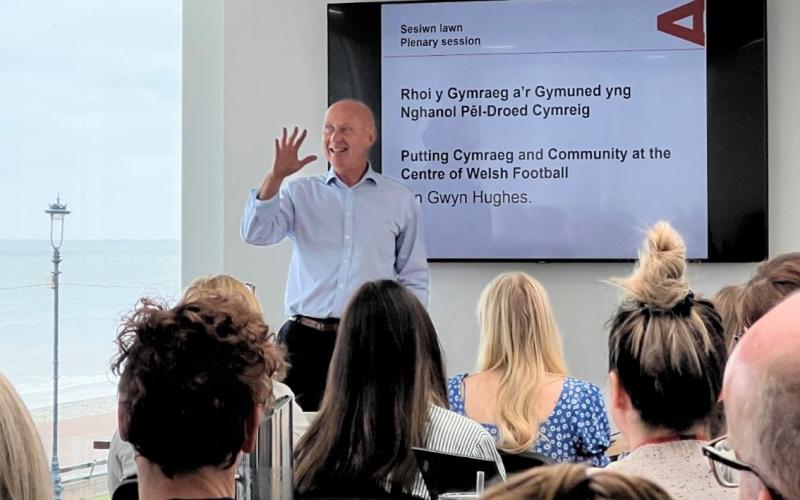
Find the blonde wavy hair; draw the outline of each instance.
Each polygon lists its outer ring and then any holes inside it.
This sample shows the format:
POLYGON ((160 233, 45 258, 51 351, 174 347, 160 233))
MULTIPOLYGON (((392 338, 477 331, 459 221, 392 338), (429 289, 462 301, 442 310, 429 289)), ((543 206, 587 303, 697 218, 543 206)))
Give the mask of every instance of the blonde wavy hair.
POLYGON ((574 499, 591 500, 670 500, 669 494, 658 485, 642 477, 624 475, 615 471, 603 469, 590 473, 587 465, 566 463, 534 468, 508 478, 506 482, 497 485, 487 490, 481 498, 485 500, 570 500, 574 499))
POLYGON ((0 497, 4 500, 26 500, 30 499, 45 500, 54 498, 44 449, 37 430, 25 405, 7 378, 0 373, 0 497))
POLYGON ((262 317, 264 316, 262 308, 253 291, 243 282, 229 275, 223 274, 213 276, 197 278, 190 284, 184 292, 181 301, 186 302, 203 299, 213 295, 218 295, 243 301, 252 311, 259 313, 262 317))
POLYGON ((560 338, 546 290, 537 280, 522 272, 503 273, 488 284, 481 295, 477 310, 481 333, 478 363, 478 369, 482 371, 495 371, 501 375, 497 399, 499 419, 497 423, 502 437, 498 447, 509 452, 527 451, 538 438, 538 424, 546 417, 536 405, 543 381, 548 374, 565 375, 567 370, 563 355, 560 338))

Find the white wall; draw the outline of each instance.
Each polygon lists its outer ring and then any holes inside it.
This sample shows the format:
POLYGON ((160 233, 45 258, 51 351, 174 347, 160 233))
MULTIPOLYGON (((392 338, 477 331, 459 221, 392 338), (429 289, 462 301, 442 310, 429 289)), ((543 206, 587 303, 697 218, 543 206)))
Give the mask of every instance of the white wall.
MULTIPOLYGON (((205 112, 203 119, 221 121, 203 127, 224 129, 221 201, 222 225, 205 225, 208 209, 219 209, 215 203, 198 212, 192 208, 209 200, 184 198, 184 262, 191 260, 192 266, 184 265, 184 283, 199 274, 217 271, 215 243, 222 243, 222 264, 225 271, 254 282, 271 323, 277 328, 283 321, 283 295, 291 246, 287 243, 268 248, 250 248, 240 241, 238 233, 239 217, 249 187, 257 185, 271 164, 271 142, 283 125, 298 125, 309 128, 308 153, 319 151, 320 124, 326 103, 326 2, 322 0, 239 0, 224 3, 224 117, 205 112), (211 252, 189 246, 188 241, 213 240, 211 252)), ((566 356, 574 375, 605 384, 606 356, 604 324, 615 307, 616 292, 602 281, 613 275, 625 275, 631 266, 622 264, 432 263, 432 302, 430 311, 446 349, 449 373, 471 369, 478 341, 474 310, 478 295, 488 281, 503 270, 521 269, 537 277, 549 289, 565 342, 566 356)), ((800 168, 794 168, 800 156, 800 142, 795 140, 800 112, 800 96, 794 89, 800 82, 800 62, 795 48, 800 47, 800 32, 792 27, 792 20, 800 18, 800 3, 793 0, 771 0, 769 16, 769 67, 770 255, 800 249, 800 214, 796 209, 795 192, 800 191, 800 168)), ((750 265, 708 264, 691 266, 690 273, 695 290, 709 295, 725 284, 748 278, 750 265)), ((184 23, 198 23, 218 15, 203 2, 184 2, 184 23)), ((186 69, 212 55, 220 48, 196 44, 183 47, 186 69)), ((184 152, 203 151, 220 138, 184 131, 184 152)), ((184 180, 193 178, 203 166, 193 164, 190 155, 184 154, 184 180)), ((184 96, 200 83, 184 71, 184 96)), ((214 99, 209 103, 184 99, 187 106, 216 106, 214 99)), ((310 174, 321 172, 325 165, 320 161, 306 168, 310 174)), ((218 43, 215 29, 206 45, 218 43)))
POLYGON ((224 5, 216 0, 193 0, 183 5, 182 42, 183 57, 182 78, 182 237, 181 274, 184 286, 199 275, 222 273, 223 265, 223 125, 223 87, 224 69, 223 58, 224 36, 223 29, 224 5))

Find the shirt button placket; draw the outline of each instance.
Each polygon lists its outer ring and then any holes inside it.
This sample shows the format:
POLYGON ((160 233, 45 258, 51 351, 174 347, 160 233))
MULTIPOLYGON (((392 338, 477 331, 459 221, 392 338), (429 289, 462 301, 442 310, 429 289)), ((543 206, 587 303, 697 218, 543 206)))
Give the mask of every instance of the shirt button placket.
POLYGON ((349 271, 349 264, 352 260, 353 236, 353 207, 354 193, 352 188, 347 190, 345 196, 344 219, 344 236, 342 258, 338 282, 337 299, 337 303, 343 304, 347 299, 343 296, 345 286, 347 282, 349 271))

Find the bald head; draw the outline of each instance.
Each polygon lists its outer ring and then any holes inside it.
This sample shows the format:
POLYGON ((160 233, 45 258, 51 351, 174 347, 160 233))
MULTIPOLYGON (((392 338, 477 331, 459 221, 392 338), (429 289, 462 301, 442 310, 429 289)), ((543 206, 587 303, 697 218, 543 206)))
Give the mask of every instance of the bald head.
MULTIPOLYGON (((753 465, 788 498, 800 498, 800 477, 796 474, 800 467, 800 361, 800 294, 795 294, 775 307, 752 326, 734 350, 726 368, 723 394, 725 401, 731 440, 740 458, 753 465)), ((742 486, 742 498, 754 497, 761 486, 751 477, 742 486)))
POLYGON ((360 101, 355 99, 343 99, 332 104, 328 109, 326 113, 326 117, 332 112, 344 112, 362 122, 365 126, 374 130, 375 128, 375 121, 373 112, 367 105, 360 101))
POLYGON ((337 102, 330 106, 326 113, 323 130, 323 148, 327 159, 341 179, 350 185, 360 179, 366 168, 369 150, 377 137, 374 116, 370 108, 360 101, 349 99, 345 99, 337 102))

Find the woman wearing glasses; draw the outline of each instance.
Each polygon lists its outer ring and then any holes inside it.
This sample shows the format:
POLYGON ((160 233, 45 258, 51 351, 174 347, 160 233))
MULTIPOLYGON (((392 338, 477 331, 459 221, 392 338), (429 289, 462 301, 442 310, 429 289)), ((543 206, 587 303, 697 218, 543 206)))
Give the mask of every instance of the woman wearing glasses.
POLYGON ((677 499, 695 499, 734 498, 737 492, 718 485, 701 449, 707 440, 707 422, 719 397, 727 354, 721 321, 711 302, 694 296, 685 277, 685 246, 680 236, 669 224, 661 222, 651 230, 637 266, 630 277, 612 280, 624 290, 624 299, 611 321, 609 340, 610 401, 611 415, 630 445, 630 455, 609 466, 622 472, 639 475, 656 482, 677 499))

